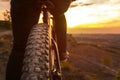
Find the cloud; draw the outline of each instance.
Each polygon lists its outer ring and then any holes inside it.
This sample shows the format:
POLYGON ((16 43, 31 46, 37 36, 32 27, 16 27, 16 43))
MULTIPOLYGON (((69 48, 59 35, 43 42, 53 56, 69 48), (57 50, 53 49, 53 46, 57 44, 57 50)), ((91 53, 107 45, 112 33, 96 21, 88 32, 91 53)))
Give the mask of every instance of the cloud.
POLYGON ((118 5, 116 4, 120 5, 120 0, 78 0, 74 1, 71 5, 72 7, 79 6, 85 6, 96 5, 97 6, 102 5, 106 4, 104 5, 118 5))
POLYGON ((120 23, 120 3, 116 3, 119 2, 120 2, 120 0, 114 0, 116 1, 108 0, 91 0, 91 2, 95 2, 90 4, 89 2, 90 5, 85 5, 89 3, 85 2, 87 3, 83 3, 81 2, 82 0, 79 1, 72 3, 74 4, 73 8, 70 8, 66 14, 67 20, 70 23, 68 23, 69 25, 67 26, 75 26, 73 25, 78 26, 84 24, 95 24, 93 23, 107 24, 112 23, 112 25, 114 21, 115 27, 118 23, 119 21, 120 23), (72 21, 75 20, 74 22, 72 21))
POLYGON ((84 2, 80 0, 75 0, 77 1, 72 2, 70 7, 83 6, 88 6, 94 4, 91 2, 87 2, 87 0, 84 0, 84 2))
POLYGON ((110 0, 111 3, 116 3, 114 4, 119 3, 120 3, 120 0, 110 0))

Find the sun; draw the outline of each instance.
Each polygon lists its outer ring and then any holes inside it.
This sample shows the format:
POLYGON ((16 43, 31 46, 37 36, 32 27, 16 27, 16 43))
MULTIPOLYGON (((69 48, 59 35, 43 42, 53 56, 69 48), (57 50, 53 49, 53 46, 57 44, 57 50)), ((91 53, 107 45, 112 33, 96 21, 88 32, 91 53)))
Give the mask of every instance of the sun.
POLYGON ((74 8, 70 8, 65 14, 67 22, 68 28, 73 28, 78 25, 80 24, 79 21, 79 19, 77 19, 77 16, 80 16, 75 14, 79 14, 79 12, 77 12, 76 8, 72 9, 74 8))
POLYGON ((118 21, 119 17, 118 17, 120 14, 117 10, 116 12, 116 8, 114 11, 110 10, 115 8, 116 7, 112 7, 108 5, 102 5, 100 6, 95 7, 97 6, 88 6, 90 7, 86 6, 78 6, 73 8, 69 8, 67 12, 65 14, 67 22, 68 29, 69 28, 73 28, 77 27, 84 28, 97 28, 104 27, 105 23, 112 22, 114 19, 116 22, 116 18, 118 21), (100 26, 98 25, 99 23, 100 25, 100 26), (86 24, 88 26, 85 26, 86 24), (84 26, 82 26, 83 24, 84 26))
POLYGON ((68 26, 68 28, 75 28, 75 27, 80 25, 87 24, 97 21, 98 21, 96 17, 90 17, 89 15, 91 11, 89 10, 91 9, 87 9, 84 7, 77 6, 79 7, 71 8, 65 13, 65 14, 68 26))

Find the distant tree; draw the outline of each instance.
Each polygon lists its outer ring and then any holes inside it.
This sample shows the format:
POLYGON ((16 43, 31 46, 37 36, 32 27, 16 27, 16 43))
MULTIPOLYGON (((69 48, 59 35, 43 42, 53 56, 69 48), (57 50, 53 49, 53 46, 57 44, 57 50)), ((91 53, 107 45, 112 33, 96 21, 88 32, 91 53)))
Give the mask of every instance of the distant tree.
POLYGON ((4 20, 7 21, 11 22, 10 10, 9 12, 9 10, 5 10, 5 12, 3 12, 4 20))
POLYGON ((9 10, 5 10, 5 12, 3 12, 4 20, 5 21, 0 21, 0 27, 4 29, 11 29, 11 20, 10 11, 9 10))
POLYGON ((107 66, 112 67, 113 65, 113 61, 111 56, 107 55, 102 55, 101 58, 102 65, 103 64, 107 66))

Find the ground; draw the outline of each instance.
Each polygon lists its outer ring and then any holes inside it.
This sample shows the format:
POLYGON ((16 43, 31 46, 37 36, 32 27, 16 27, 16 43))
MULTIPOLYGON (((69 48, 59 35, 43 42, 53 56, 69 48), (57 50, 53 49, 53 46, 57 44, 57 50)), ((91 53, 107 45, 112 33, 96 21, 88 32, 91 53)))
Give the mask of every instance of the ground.
MULTIPOLYGON (((63 80, 113 80, 113 79, 117 73, 117 68, 118 64, 116 64, 120 61, 120 59, 117 59, 118 55, 113 55, 113 52, 108 51, 94 45, 86 44, 78 44, 74 37, 70 34, 68 34, 67 37, 67 48, 70 53, 70 57, 67 63, 61 63, 62 67, 63 76, 63 80), (111 58, 112 55, 112 60, 111 58), (115 63, 116 61, 117 63, 115 63)), ((5 80, 5 72, 6 66, 8 59, 8 55, 9 57, 12 45, 12 42, 13 38, 11 32, 9 31, 7 32, 1 32, 0 37, 0 80, 5 80)))

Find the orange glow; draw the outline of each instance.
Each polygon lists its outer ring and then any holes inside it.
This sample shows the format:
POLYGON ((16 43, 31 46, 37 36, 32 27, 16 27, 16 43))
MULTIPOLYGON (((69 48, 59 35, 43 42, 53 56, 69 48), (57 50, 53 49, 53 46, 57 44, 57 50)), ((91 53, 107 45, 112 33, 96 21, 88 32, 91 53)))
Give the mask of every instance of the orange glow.
POLYGON ((80 28, 78 27, 83 28, 106 28, 119 27, 120 23, 120 22, 108 22, 104 23, 94 23, 90 24, 92 23, 86 24, 82 24, 78 26, 73 27, 76 28, 74 27, 78 28, 80 28))
POLYGON ((96 8, 96 6, 88 7, 80 6, 73 8, 71 8, 65 13, 67 21, 68 27, 69 28, 75 28, 77 25, 77 27, 79 26, 81 28, 100 28, 107 27, 111 26, 111 27, 120 25, 120 20, 118 20, 118 16, 120 15, 120 12, 117 12, 117 9, 116 11, 112 11, 111 8, 113 9, 115 9, 110 6, 104 5, 102 5, 96 8), (117 20, 119 22, 114 22, 117 20))

